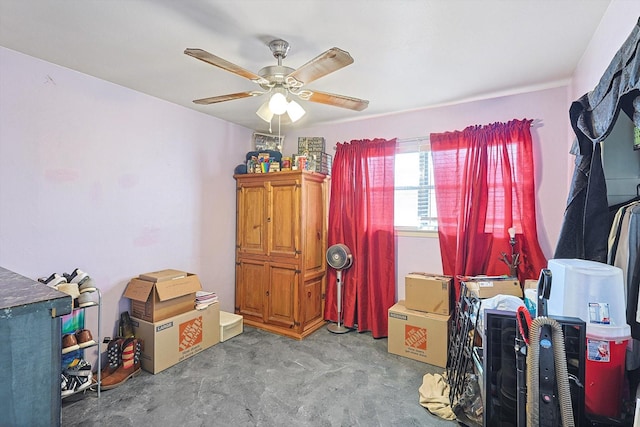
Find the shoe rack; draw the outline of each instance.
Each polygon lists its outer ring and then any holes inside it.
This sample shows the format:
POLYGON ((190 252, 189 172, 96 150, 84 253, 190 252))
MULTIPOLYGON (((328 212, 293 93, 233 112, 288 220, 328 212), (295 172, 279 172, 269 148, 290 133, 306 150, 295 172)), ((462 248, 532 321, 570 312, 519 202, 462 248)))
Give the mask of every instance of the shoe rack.
MULTIPOLYGON (((71 314, 67 315, 66 323, 63 316, 62 329, 63 343, 66 335, 75 335, 84 330, 86 319, 86 314, 92 312, 96 313, 97 317, 97 337, 93 337, 93 342, 89 345, 83 346, 80 344, 65 349, 63 344, 62 355, 62 372, 68 371, 67 366, 69 362, 75 359, 85 360, 85 350, 99 346, 102 340, 101 332, 102 328, 101 321, 101 313, 102 303, 100 290, 96 287, 94 292, 97 294, 97 302, 93 301, 80 304, 76 307, 76 301, 74 298, 74 307, 71 314), (77 320, 81 317, 81 321, 77 320)), ((89 380, 89 385, 80 387, 78 390, 63 392, 61 398, 64 399, 68 397, 85 391, 88 389, 96 388, 98 399, 100 396, 101 372, 101 351, 98 350, 96 373, 97 378, 94 382, 93 375, 89 380)))

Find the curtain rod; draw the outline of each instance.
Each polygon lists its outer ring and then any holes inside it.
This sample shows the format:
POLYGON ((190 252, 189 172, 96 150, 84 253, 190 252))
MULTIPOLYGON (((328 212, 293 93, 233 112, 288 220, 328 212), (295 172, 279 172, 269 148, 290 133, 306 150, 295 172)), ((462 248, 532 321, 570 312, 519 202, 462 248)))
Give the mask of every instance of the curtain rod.
MULTIPOLYGON (((422 141, 425 142, 430 143, 430 139, 429 136, 423 136, 419 137, 415 137, 400 139, 401 138, 396 138, 397 143, 401 144, 405 143, 409 143, 422 141)), ((334 152, 336 150, 336 146, 334 144, 333 148, 334 152)))
POLYGON ((430 137, 428 136, 422 136, 420 137, 403 138, 403 139, 398 138, 397 141, 399 143, 407 143, 421 141, 430 141, 430 137))

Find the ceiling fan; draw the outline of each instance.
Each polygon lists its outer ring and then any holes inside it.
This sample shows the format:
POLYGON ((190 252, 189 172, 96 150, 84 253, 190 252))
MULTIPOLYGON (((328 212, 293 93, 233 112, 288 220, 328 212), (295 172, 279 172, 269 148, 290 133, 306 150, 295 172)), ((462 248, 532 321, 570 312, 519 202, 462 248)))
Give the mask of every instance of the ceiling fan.
POLYGON ((280 39, 269 42, 269 47, 277 61, 277 65, 264 67, 256 74, 210 53, 204 50, 195 48, 187 48, 184 53, 195 58, 250 80, 259 85, 263 90, 248 91, 199 99, 192 101, 197 104, 205 105, 267 94, 271 95, 267 101, 255 112, 264 120, 270 122, 273 115, 280 115, 287 112, 293 123, 306 113, 301 106, 288 98, 295 96, 303 100, 359 111, 366 109, 369 101, 361 99, 307 89, 306 85, 324 76, 353 63, 353 59, 348 52, 335 47, 328 50, 300 67, 296 69, 282 65, 282 60, 286 57, 290 47, 287 41, 280 39))

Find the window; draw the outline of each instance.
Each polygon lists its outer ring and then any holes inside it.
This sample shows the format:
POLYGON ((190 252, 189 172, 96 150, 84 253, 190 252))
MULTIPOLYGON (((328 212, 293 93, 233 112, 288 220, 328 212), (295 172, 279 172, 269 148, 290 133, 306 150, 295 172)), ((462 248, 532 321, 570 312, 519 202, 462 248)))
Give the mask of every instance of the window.
POLYGON ((402 140, 398 141, 395 160, 395 198, 394 214, 396 231, 437 231, 437 216, 432 159, 428 139, 423 138, 408 140, 402 140))

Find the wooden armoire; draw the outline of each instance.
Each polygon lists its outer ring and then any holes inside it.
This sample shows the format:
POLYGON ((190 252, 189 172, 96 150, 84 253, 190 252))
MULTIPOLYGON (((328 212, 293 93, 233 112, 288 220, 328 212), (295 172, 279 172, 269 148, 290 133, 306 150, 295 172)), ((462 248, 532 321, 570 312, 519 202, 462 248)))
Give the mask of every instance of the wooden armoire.
POLYGON ((236 285, 235 312, 243 316, 244 324, 256 327, 297 339, 301 339, 323 326, 324 298, 326 283, 326 262, 328 177, 323 174, 303 171, 284 171, 280 172, 234 175, 237 182, 236 250, 236 285))

